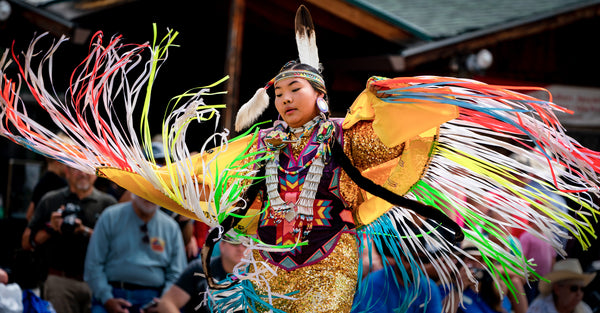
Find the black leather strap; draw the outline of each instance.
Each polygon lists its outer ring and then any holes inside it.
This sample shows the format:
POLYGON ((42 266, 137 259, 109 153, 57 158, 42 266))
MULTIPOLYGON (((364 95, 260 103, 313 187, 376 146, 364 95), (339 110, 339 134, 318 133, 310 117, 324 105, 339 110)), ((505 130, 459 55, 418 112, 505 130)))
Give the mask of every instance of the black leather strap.
POLYGON ((363 176, 361 172, 353 165, 347 155, 345 154, 341 145, 337 140, 332 140, 332 156, 355 183, 362 189, 397 206, 407 208, 424 217, 432 219, 445 227, 450 228, 454 233, 454 238, 455 242, 461 242, 464 238, 464 234, 460 226, 442 212, 433 207, 411 199, 406 198, 391 191, 375 183, 371 180, 363 176))

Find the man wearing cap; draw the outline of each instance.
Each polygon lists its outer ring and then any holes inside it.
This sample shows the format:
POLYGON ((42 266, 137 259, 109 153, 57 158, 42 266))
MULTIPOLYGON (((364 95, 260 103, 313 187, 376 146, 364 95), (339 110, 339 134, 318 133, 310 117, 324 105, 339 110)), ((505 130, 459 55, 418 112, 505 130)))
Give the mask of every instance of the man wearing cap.
POLYGON ((159 210, 159 206, 133 194, 131 201, 114 205, 106 209, 97 222, 95 231, 91 238, 85 262, 84 278, 92 290, 93 296, 92 313, 103 312, 140 312, 140 308, 160 297, 163 291, 168 289, 181 274, 186 265, 186 260, 181 233, 176 222, 166 214, 159 210))
MULTIPOLYGON (((485 262, 481 253, 474 241, 466 239, 461 244, 461 249, 470 256, 464 258, 465 267, 461 270, 462 279, 465 284, 462 295, 463 299, 462 305, 457 308, 457 313, 498 313, 507 312, 524 313, 528 310, 527 301, 525 295, 522 278, 509 272, 507 272, 513 285, 516 290, 515 294, 508 294, 508 287, 500 280, 497 285, 492 276, 484 267, 485 262), (466 271, 470 271, 472 276, 477 280, 477 283, 469 280, 466 271)), ((497 270, 500 271, 502 267, 497 266, 497 270)))
POLYGON ((529 308, 528 313, 591 313, 592 311, 588 305, 582 301, 584 295, 583 288, 589 284, 594 278, 597 273, 584 273, 578 260, 570 258, 556 262, 551 272, 543 277, 550 282, 541 281, 539 285, 540 295, 532 303, 529 308))

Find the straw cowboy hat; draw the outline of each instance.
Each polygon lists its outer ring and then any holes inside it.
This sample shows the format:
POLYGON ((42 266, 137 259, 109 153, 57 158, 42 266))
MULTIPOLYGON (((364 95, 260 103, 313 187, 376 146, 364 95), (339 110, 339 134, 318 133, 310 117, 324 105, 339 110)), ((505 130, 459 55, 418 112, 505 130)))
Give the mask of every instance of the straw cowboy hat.
POLYGON ((584 282, 584 286, 587 286, 595 277, 597 273, 584 273, 580 264, 579 260, 570 258, 556 262, 551 272, 543 277, 551 282, 540 281, 539 288, 540 293, 545 295, 550 293, 552 284, 555 283, 566 280, 574 280, 572 279, 581 280, 584 282))

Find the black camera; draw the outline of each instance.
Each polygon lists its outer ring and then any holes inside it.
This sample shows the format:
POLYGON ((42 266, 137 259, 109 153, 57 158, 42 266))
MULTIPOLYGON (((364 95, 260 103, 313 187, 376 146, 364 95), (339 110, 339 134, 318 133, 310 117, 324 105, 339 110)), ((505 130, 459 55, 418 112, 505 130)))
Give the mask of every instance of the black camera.
POLYGON ((68 203, 64 205, 64 209, 59 210, 63 219, 61 227, 61 232, 64 234, 72 234, 76 227, 76 220, 78 212, 81 210, 78 204, 68 203))

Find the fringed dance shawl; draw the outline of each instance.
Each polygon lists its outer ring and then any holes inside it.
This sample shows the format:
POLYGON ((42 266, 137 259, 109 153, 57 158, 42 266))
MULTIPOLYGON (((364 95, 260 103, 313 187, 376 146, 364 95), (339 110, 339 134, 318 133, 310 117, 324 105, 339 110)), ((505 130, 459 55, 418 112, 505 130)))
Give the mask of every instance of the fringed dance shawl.
MULTIPOLYGON (((400 196, 429 205, 461 222, 465 236, 478 247, 492 276, 512 287, 507 273, 517 273, 527 278, 535 274, 531 263, 509 239, 512 228, 527 231, 546 241, 563 254, 561 239, 571 234, 586 248, 595 235, 588 220, 596 219, 600 154, 583 147, 567 135, 553 112, 568 112, 549 100, 538 99, 513 91, 534 89, 490 85, 466 79, 430 76, 387 79, 374 77, 354 104, 344 122, 342 131, 350 133, 359 121, 369 121, 381 142, 390 147, 405 144, 404 153, 398 158, 373 168, 361 169, 362 175, 400 196), (543 195, 549 192, 569 199, 578 206, 566 207, 543 195), (523 184, 536 181, 544 190, 531 190, 523 184), (524 156, 528 163, 517 162, 510 155, 524 156), (477 204, 487 205, 490 210, 483 212, 477 204), (534 163, 547 169, 543 174, 534 163)), ((23 55, 5 53, 0 61, 1 119, 0 130, 5 137, 40 154, 57 159, 70 166, 106 177, 140 196, 176 212, 218 228, 225 218, 232 216, 242 221, 226 235, 236 237, 251 249, 280 252, 281 247, 264 244, 247 231, 263 212, 246 210, 250 205, 244 194, 250 184, 264 177, 257 176, 259 165, 273 156, 249 149, 257 144, 257 132, 251 129, 238 138, 227 140, 228 131, 216 132, 206 141, 201 151, 193 156, 185 145, 188 124, 216 120, 223 105, 208 105, 203 100, 218 83, 193 90, 174 98, 165 115, 162 130, 167 166, 158 167, 152 157, 148 117, 154 80, 177 33, 171 31, 163 40, 141 45, 124 44, 118 35, 104 45, 102 33, 95 34, 88 56, 73 73, 65 100, 61 99, 52 86, 52 58, 65 38, 61 38, 46 51, 37 51, 37 37, 23 55), (26 89, 33 95, 35 102, 49 114, 66 137, 53 133, 32 118, 20 96, 26 89), (7 77, 5 70, 13 61, 21 74, 15 78, 7 77), (127 115, 115 115, 117 98, 127 115), (141 114, 141 126, 137 130, 132 117, 141 114)), ((359 234, 365 238, 366 247, 389 247, 396 259, 408 261, 412 270, 402 275, 406 285, 424 283, 421 269, 425 260, 433 266, 443 283, 453 282, 467 254, 454 244, 446 226, 406 208, 396 206, 360 190, 362 200, 354 209, 359 234)), ((261 281, 261 273, 248 273, 243 270, 248 263, 256 262, 249 253, 233 274, 247 286, 249 281, 261 281)), ((407 305, 416 295, 405 295, 407 305)))
MULTIPOLYGON (((532 90, 537 88, 494 86, 471 80, 442 77, 415 77, 388 79, 374 77, 368 82, 368 87, 353 105, 346 120, 350 124, 356 120, 372 120, 374 130, 385 144, 392 146, 417 140, 421 145, 409 146, 400 161, 386 170, 388 174, 384 186, 457 217, 462 222, 465 238, 476 244, 493 278, 503 280, 511 291, 516 292, 508 275, 519 272, 531 280, 530 275, 538 276, 531 267, 535 260, 527 260, 511 238, 511 232, 516 229, 529 232, 548 242, 560 253, 564 255, 561 240, 569 234, 576 237, 584 248, 589 246, 589 238, 596 236, 589 223, 589 219, 596 219, 598 188, 598 153, 585 148, 566 135, 553 111, 568 112, 552 102, 534 98, 508 89, 532 90), (453 113, 456 109, 457 117, 440 125, 438 129, 428 129, 431 125, 421 121, 438 121, 453 113), (398 171, 406 171, 407 166, 414 175, 422 175, 418 181, 411 183, 405 175, 394 175, 398 171), (557 195, 571 200, 578 205, 571 208, 547 195, 557 195), (437 131, 435 141, 427 141, 428 136, 437 131), (528 188, 534 185, 543 187, 528 188)), ((391 247, 398 259, 402 256, 409 261, 418 274, 425 265, 433 265, 443 285, 457 283, 446 279, 455 275, 453 264, 463 262, 450 256, 467 256, 464 251, 447 244, 446 235, 435 230, 441 226, 429 221, 416 221, 401 208, 393 208, 384 216, 378 217, 392 206, 377 199, 369 199, 367 194, 367 200, 359 207, 358 220, 366 225, 361 230, 374 245, 391 247), (414 257, 418 250, 426 256, 427 261, 414 257), (414 230, 414 225, 422 225, 420 234, 414 230), (389 237, 402 238, 390 242, 389 237), (407 240, 421 236, 420 240, 407 240)), ((420 280, 417 273, 404 273, 404 284, 420 280)))

